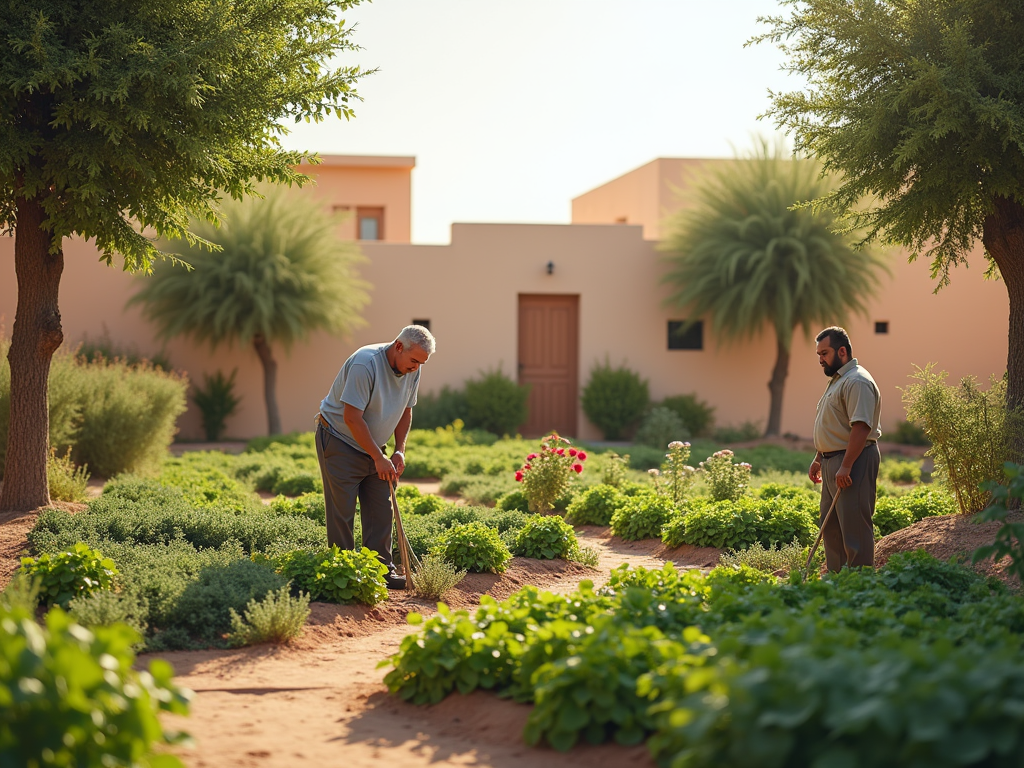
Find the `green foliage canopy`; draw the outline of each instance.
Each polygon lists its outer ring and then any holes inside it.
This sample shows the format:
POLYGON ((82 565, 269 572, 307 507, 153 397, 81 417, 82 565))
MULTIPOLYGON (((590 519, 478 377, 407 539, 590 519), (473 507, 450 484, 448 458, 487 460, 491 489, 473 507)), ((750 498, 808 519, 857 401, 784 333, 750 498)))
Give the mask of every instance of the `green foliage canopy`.
POLYGON ((171 263, 157 268, 130 302, 143 304, 144 314, 159 327, 164 338, 185 334, 214 345, 237 342, 248 345, 258 335, 269 341, 279 341, 288 346, 316 329, 346 333, 362 324, 359 312, 368 301, 367 284, 356 276, 355 266, 364 259, 354 244, 338 239, 335 218, 320 209, 316 201, 278 187, 265 189, 263 199, 224 202, 221 212, 224 221, 218 229, 206 222, 195 222, 195 229, 202 237, 218 244, 219 253, 177 242, 170 248, 193 268, 171 263))
POLYGON ((279 141, 285 118, 321 120, 332 113, 350 118, 355 81, 366 72, 355 66, 326 67, 332 57, 357 48, 350 39, 352 29, 336 18, 361 0, 284 0, 270 4, 256 0, 234 2, 157 0, 144 3, 66 2, 59 0, 27 0, 0 5, 0 25, 7 41, 0 52, 0 84, 7 95, 0 102, 0 226, 10 231, 16 227, 17 198, 40 200, 44 210, 43 229, 50 235, 51 251, 59 250, 61 239, 74 234, 93 239, 107 263, 120 253, 128 270, 148 271, 158 251, 144 229, 163 237, 197 239, 188 231, 190 217, 216 221, 216 201, 224 191, 236 199, 253 192, 255 181, 302 182, 305 177, 294 168, 308 153, 282 150, 279 141))
POLYGON ((785 68, 808 82, 804 90, 772 94, 771 116, 794 135, 798 148, 821 157, 826 171, 842 174, 842 184, 822 197, 820 204, 845 215, 849 227, 866 227, 866 240, 878 236, 931 256, 933 275, 947 284, 951 267, 963 263, 986 226, 986 218, 995 212, 1000 198, 1021 202, 1021 179, 1024 175, 1024 64, 1019 43, 1024 35, 1024 14, 1019 4, 986 0, 881 0, 852 3, 842 0, 780 0, 790 13, 760 19, 772 29, 754 40, 775 42, 789 59, 785 68), (874 203, 866 208, 858 207, 865 198, 874 203))

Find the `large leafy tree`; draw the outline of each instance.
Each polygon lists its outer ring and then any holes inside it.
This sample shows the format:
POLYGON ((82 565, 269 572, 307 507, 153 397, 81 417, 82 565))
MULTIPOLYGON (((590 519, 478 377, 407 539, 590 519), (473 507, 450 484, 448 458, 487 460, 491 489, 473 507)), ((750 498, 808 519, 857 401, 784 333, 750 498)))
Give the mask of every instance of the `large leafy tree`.
POLYGON ((222 223, 218 230, 206 222, 197 222, 191 230, 220 249, 214 252, 198 244, 191 248, 181 240, 169 246, 190 269, 181 264, 159 264, 130 303, 142 303, 144 314, 156 324, 165 338, 182 334, 215 345, 236 342, 252 345, 262 365, 269 434, 279 434, 282 430, 276 396, 276 366, 271 343, 281 343, 286 347, 317 329, 344 334, 363 323, 359 313, 368 300, 365 283, 356 276, 355 266, 363 257, 355 244, 338 239, 336 219, 307 198, 281 188, 267 189, 265 198, 226 203, 221 211, 222 223))
POLYGON ((148 0, 136 3, 101 0, 21 0, 0 3, 0 91, 0 227, 14 234, 18 301, 9 354, 11 366, 11 415, 0 511, 28 509, 48 502, 46 474, 47 438, 47 382, 51 357, 63 340, 58 300, 65 238, 75 235, 92 239, 108 264, 119 254, 126 270, 147 272, 158 254, 149 235, 196 240, 187 228, 190 217, 214 221, 217 200, 226 195, 237 198, 250 194, 257 179, 299 184, 305 178, 294 169, 306 153, 282 151, 279 142, 283 119, 321 119, 331 114, 349 117, 359 68, 327 66, 334 55, 354 48, 350 28, 336 17, 361 0, 148 0))
POLYGON ((877 284, 883 258, 869 251, 854 252, 849 237, 835 232, 832 213, 793 207, 828 191, 829 180, 820 176, 820 166, 812 160, 788 157, 781 149, 762 142, 753 153, 695 180, 691 204, 675 216, 663 246, 670 267, 662 279, 673 288, 666 302, 682 308, 693 320, 708 316, 712 333, 726 341, 757 338, 768 326, 775 332, 776 360, 769 384, 770 406, 765 435, 780 434, 783 398, 795 330, 802 328, 806 335, 865 309, 865 301, 877 284))
MULTIPOLYGON (((794 135, 798 147, 822 158, 826 170, 840 172, 844 182, 818 203, 845 215, 850 226, 865 226, 867 240, 878 238, 910 248, 912 259, 926 253, 939 287, 949 282, 951 268, 964 262, 979 238, 983 243, 993 271, 1002 276, 1010 298, 1007 407, 1019 411, 1024 405, 1024 47, 1024 2, 1001 0, 782 0, 788 14, 762 19, 772 30, 755 40, 776 42, 788 57, 787 67, 808 83, 803 90, 772 94, 771 115, 794 135), (869 207, 859 207, 862 198, 874 201, 869 207)), ((1024 433, 1016 433, 1012 450, 1017 460, 1024 459, 1024 433)))

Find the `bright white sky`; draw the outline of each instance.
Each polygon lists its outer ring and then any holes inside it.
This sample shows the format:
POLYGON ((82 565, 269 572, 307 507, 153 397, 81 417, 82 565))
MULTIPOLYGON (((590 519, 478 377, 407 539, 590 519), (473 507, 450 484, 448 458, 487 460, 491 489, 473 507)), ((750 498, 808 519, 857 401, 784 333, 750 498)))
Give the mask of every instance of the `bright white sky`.
POLYGON ((346 59, 380 71, 362 81, 356 119, 294 126, 285 146, 333 154, 415 155, 418 164, 413 174, 413 241, 421 243, 448 243, 451 222, 568 223, 571 198, 658 157, 722 157, 749 146, 752 134, 773 135, 773 123, 756 119, 768 106, 767 89, 790 90, 796 83, 779 69, 783 57, 770 43, 746 48, 742 44, 761 29, 755 18, 779 12, 775 0, 462 0, 379 0, 352 10, 347 20, 358 22, 354 39, 365 49, 346 59))

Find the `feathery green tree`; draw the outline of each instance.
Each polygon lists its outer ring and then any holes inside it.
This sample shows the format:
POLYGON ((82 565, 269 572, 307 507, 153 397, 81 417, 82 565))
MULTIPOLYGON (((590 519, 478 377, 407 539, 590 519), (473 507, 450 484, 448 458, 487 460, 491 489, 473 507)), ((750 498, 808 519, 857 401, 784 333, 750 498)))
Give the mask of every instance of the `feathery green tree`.
POLYGON ((145 316, 157 325, 163 338, 185 335, 215 347, 223 343, 252 344, 264 369, 264 388, 269 434, 279 434, 282 430, 276 396, 276 364, 270 343, 283 343, 286 348, 315 329, 345 334, 364 323, 359 313, 368 301, 367 284, 357 277, 355 266, 364 258, 356 245, 337 236, 337 219, 322 209, 316 200, 278 188, 265 189, 265 198, 226 202, 220 214, 222 221, 219 230, 206 222, 196 222, 192 228, 201 238, 220 247, 213 252, 199 244, 190 248, 184 241, 172 242, 168 248, 191 266, 167 263, 158 266, 129 303, 142 305, 145 316))
POLYGON ((854 252, 849 237, 834 232, 834 217, 827 211, 818 212, 793 206, 827 193, 829 181, 819 175, 820 167, 814 160, 787 158, 781 148, 762 141, 753 153, 695 181, 692 206, 677 213, 670 225, 670 233, 663 244, 670 270, 662 278, 673 290, 666 303, 683 308, 693 320, 708 316, 713 335, 726 341, 755 338, 771 325, 776 336, 776 360, 769 384, 770 407, 765 436, 780 434, 783 397, 794 333, 799 326, 808 334, 844 319, 851 312, 864 312, 867 295, 878 285, 878 269, 885 267, 882 256, 866 251, 854 252))
POLYGON ((306 178, 294 169, 308 154, 281 150, 282 119, 320 120, 331 114, 350 117, 355 82, 364 72, 357 67, 330 65, 336 54, 355 49, 349 28, 337 16, 361 0, 214 0, 111 2, 104 0, 21 0, 0 4, 0 24, 5 40, 0 52, 0 228, 14 235, 18 302, 8 358, 11 365, 11 415, 0 511, 24 510, 47 504, 47 385, 51 356, 64 340, 57 297, 63 265, 62 239, 75 235, 93 240, 108 265, 120 253, 125 270, 146 272, 159 255, 148 235, 196 240, 187 227, 191 217, 214 221, 217 200, 226 194, 237 199, 251 193, 255 180, 300 183, 306 178))
MULTIPOLYGON (((827 171, 841 173, 844 182, 817 203, 845 216, 849 227, 864 227, 864 240, 879 239, 909 248, 911 260, 926 253, 939 289, 949 281, 951 268, 963 263, 980 239, 990 261, 988 274, 1000 274, 1009 295, 1007 407, 1018 412, 1024 409, 1024 54, 1024 3, 1005 0, 902 0, 781 0, 789 14, 762 19, 771 30, 753 40, 775 42, 788 58, 786 68, 808 83, 804 90, 772 94, 771 115, 794 136, 797 148, 820 157, 827 171), (864 198, 874 203, 862 208, 864 198)), ((1016 461, 1024 461, 1024 431, 1014 429, 1010 453, 1016 461)))

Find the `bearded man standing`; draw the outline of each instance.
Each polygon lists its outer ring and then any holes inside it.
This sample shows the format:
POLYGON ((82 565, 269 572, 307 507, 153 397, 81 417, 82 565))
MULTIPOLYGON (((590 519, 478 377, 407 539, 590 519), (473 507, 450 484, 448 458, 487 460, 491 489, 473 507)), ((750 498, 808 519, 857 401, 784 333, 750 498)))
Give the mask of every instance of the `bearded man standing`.
POLYGON ((828 571, 837 572, 844 566, 874 566, 874 534, 872 520, 875 507, 876 487, 880 458, 877 442, 880 436, 880 392, 873 378, 853 357, 849 336, 843 328, 832 326, 821 331, 816 337, 818 362, 830 380, 817 406, 813 437, 817 453, 809 468, 809 477, 815 483, 822 483, 819 524, 824 524, 823 539, 828 571), (834 513, 826 523, 825 517, 838 493, 834 513))
POLYGON ((413 325, 403 328, 394 341, 361 347, 347 359, 322 403, 316 418, 315 442, 324 485, 328 544, 354 550, 353 528, 357 499, 359 503, 363 545, 376 552, 378 558, 389 568, 385 580, 389 589, 405 589, 405 580, 395 569, 392 554, 393 512, 390 499, 391 485, 397 482, 405 468, 405 446, 412 419, 412 408, 416 405, 421 367, 435 350, 435 339, 425 327, 413 325), (385 454, 385 445, 393 434, 396 448, 389 459, 385 454))

